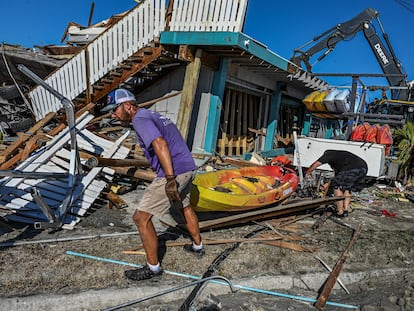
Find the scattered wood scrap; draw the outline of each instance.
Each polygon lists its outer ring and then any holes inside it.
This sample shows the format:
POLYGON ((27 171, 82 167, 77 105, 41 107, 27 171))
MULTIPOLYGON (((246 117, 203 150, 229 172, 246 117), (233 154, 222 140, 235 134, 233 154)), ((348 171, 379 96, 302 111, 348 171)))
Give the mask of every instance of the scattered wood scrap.
MULTIPOLYGON (((274 242, 274 241, 282 238, 278 237, 270 237, 262 238, 264 237, 260 237, 258 238, 250 238, 228 239, 219 239, 214 240, 206 238, 203 239, 203 244, 206 245, 231 244, 232 243, 253 243, 274 242)), ((188 244, 188 241, 184 242, 167 242, 166 241, 165 246, 170 247, 185 246, 183 245, 188 244)), ((138 247, 131 250, 127 250, 123 251, 123 253, 128 254, 135 254, 140 251, 138 250, 143 248, 142 244, 138 246, 138 247)))
POLYGON ((335 202, 344 199, 343 197, 331 197, 327 198, 311 199, 306 199, 302 200, 292 203, 283 205, 279 205, 271 207, 238 214, 217 219, 202 221, 200 223, 200 229, 204 230, 207 229, 216 228, 238 224, 249 222, 255 220, 265 219, 273 217, 286 215, 299 212, 305 211, 313 208, 314 209, 320 206, 335 202))
POLYGON ((276 246, 289 249, 292 250, 306 252, 313 252, 315 251, 310 249, 295 243, 284 241, 268 241, 266 242, 261 242, 264 244, 269 245, 276 246))
POLYGON ((342 254, 332 270, 324 284, 321 292, 315 304, 315 307, 320 310, 323 309, 329 296, 329 295, 333 288, 337 280, 351 248, 356 241, 361 232, 362 226, 361 224, 354 230, 352 238, 350 242, 342 254))

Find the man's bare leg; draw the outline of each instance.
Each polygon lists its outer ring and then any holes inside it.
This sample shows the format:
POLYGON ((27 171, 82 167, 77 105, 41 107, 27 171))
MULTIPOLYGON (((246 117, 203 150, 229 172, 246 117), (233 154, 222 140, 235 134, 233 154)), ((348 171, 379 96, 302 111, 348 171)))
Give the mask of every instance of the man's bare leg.
POLYGON ((200 245, 201 243, 201 239, 199 225, 198 219, 196 214, 190 205, 184 208, 183 209, 183 214, 186 221, 186 223, 187 229, 192 237, 193 241, 196 245, 200 245))
POLYGON ((152 215, 148 213, 136 210, 133 215, 133 219, 138 229, 143 245, 146 255, 147 262, 152 265, 156 265, 159 263, 158 258, 158 239, 156 231, 151 219, 152 219, 152 215))
MULTIPOLYGON (((338 215, 342 215, 344 211, 344 201, 342 200, 336 202, 337 209, 337 213, 338 215)), ((334 195, 337 196, 344 196, 344 192, 341 189, 337 188, 335 189, 334 190, 334 195)))
POLYGON ((344 193, 345 198, 344 203, 344 211, 349 211, 349 208, 351 200, 351 194, 349 190, 345 190, 344 193))

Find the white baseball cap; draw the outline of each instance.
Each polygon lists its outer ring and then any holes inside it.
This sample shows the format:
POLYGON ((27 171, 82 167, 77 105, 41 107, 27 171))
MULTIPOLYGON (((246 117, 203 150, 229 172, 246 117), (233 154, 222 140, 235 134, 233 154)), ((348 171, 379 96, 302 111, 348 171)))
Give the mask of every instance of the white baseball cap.
POLYGON ((136 100, 134 94, 129 91, 125 89, 120 88, 110 92, 107 97, 107 105, 103 108, 101 110, 102 113, 111 111, 115 109, 121 104, 128 101, 134 101, 136 100))

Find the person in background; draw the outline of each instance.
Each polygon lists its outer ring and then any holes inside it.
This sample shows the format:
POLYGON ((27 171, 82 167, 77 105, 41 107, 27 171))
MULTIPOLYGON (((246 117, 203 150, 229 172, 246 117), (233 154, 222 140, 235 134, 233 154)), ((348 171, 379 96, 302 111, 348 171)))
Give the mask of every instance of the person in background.
POLYGON ((335 216, 338 217, 347 217, 348 215, 351 199, 351 191, 359 192, 364 186, 368 168, 367 163, 359 157, 351 152, 339 150, 326 150, 321 157, 311 164, 311 165, 306 172, 306 179, 312 179, 312 172, 318 167, 323 164, 328 164, 334 171, 335 175, 333 179, 331 180, 330 185, 333 189, 335 196, 345 196, 344 200, 338 201, 336 203, 337 210, 335 216))
POLYGON ((161 276, 163 272, 158 256, 158 237, 152 220, 153 216, 161 216, 168 212, 172 207, 178 210, 182 214, 193 243, 184 245, 184 250, 200 258, 206 254, 201 239, 198 218, 190 204, 190 192, 192 181, 195 176, 197 168, 190 151, 176 125, 169 119, 155 112, 139 107, 133 94, 125 89, 117 89, 108 95, 108 104, 100 111, 105 112, 112 112, 111 117, 121 122, 125 127, 131 123, 136 133, 138 142, 156 175, 155 179, 146 189, 133 215, 133 220, 138 229, 146 255, 147 264, 140 268, 125 271, 125 276, 129 279, 136 281, 148 279, 161 276))

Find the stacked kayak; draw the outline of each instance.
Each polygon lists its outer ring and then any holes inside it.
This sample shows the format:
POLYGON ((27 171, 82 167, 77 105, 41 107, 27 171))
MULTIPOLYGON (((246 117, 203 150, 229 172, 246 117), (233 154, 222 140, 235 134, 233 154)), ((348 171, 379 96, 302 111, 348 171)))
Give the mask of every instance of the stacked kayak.
POLYGON ((228 212, 237 212, 250 210, 273 204, 288 198, 296 190, 298 183, 298 177, 294 170, 283 166, 255 166, 251 167, 244 167, 237 169, 228 169, 211 172, 197 174, 193 182, 191 193, 191 204, 196 212, 209 212, 213 211, 228 212))
POLYGON ((350 107, 349 99, 350 91, 347 89, 340 91, 335 97, 334 102, 335 100, 335 105, 337 109, 337 112, 345 112, 349 111, 350 107))
POLYGON ((313 112, 317 111, 313 104, 313 102, 316 96, 317 96, 321 93, 318 91, 313 91, 313 92, 309 94, 304 98, 303 102, 307 108, 308 110, 313 112))
POLYGON ((314 91, 307 95, 303 101, 309 111, 314 112, 322 112, 341 113, 346 112, 350 110, 350 90, 347 89, 341 90, 334 88, 328 91, 314 91))
POLYGON ((322 112, 326 112, 327 110, 323 102, 324 98, 328 95, 328 92, 326 91, 320 91, 319 94, 314 97, 313 102, 313 107, 317 110, 315 111, 322 112))
POLYGON ((335 98, 340 92, 341 91, 335 88, 333 89, 332 89, 324 99, 323 102, 326 108, 329 112, 337 112, 337 109, 335 103, 335 98))

